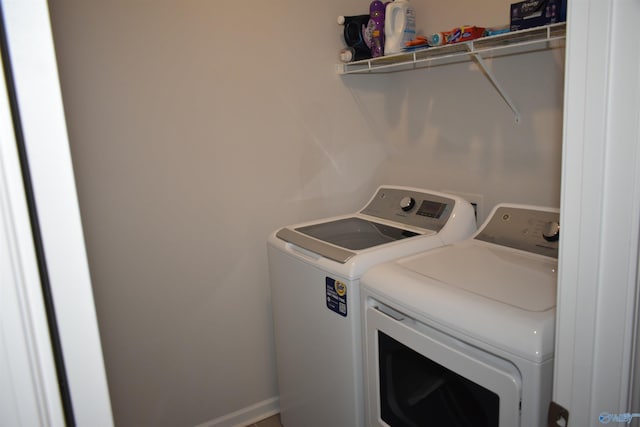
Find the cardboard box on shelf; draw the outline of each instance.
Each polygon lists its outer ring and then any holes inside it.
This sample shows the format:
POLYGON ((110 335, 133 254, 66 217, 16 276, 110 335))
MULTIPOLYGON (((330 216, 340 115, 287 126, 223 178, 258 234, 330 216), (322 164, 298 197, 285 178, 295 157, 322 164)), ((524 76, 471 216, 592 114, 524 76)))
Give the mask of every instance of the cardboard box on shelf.
POLYGON ((510 30, 514 31, 566 21, 567 0, 526 0, 521 2, 511 4, 510 13, 510 30))

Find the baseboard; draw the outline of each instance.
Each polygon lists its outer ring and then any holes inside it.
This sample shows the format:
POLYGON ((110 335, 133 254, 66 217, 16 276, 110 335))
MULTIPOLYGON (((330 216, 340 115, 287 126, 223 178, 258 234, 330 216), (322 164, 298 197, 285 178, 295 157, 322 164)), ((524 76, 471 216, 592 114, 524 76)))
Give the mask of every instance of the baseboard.
POLYGON ((279 412, 279 397, 274 397, 241 409, 234 412, 201 424, 195 427, 245 427, 276 414, 279 412))

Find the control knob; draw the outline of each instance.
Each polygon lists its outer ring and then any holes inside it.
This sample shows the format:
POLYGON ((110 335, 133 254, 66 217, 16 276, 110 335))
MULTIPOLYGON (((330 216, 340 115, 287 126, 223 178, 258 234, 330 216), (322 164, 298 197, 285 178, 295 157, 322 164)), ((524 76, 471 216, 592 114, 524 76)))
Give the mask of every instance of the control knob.
POLYGON ((554 242, 559 240, 560 225, 557 221, 551 221, 546 223, 543 229, 542 235, 545 240, 550 242, 554 242))
POLYGON ((406 212, 411 210, 415 205, 415 201, 416 200, 411 197, 407 196, 401 199, 400 204, 401 209, 406 212))

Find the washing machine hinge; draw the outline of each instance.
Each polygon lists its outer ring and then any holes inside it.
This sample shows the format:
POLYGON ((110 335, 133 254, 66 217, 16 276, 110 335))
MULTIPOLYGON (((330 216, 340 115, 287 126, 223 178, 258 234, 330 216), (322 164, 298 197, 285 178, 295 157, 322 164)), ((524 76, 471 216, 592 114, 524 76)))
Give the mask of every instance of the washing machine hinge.
POLYGON ((547 426, 550 427, 568 427, 569 411, 555 402, 551 401, 549 406, 547 426))

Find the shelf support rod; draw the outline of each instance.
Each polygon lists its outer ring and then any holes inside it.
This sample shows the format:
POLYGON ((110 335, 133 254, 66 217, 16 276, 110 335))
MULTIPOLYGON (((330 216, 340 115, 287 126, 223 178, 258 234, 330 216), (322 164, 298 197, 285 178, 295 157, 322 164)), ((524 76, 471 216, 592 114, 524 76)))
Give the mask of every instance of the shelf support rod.
POLYGON ((498 82, 493 74, 486 65, 486 64, 480 55, 476 52, 472 52, 470 53, 478 64, 485 75, 489 80, 512 111, 515 117, 515 122, 518 123, 520 122, 520 113, 513 103, 511 99, 498 82))

